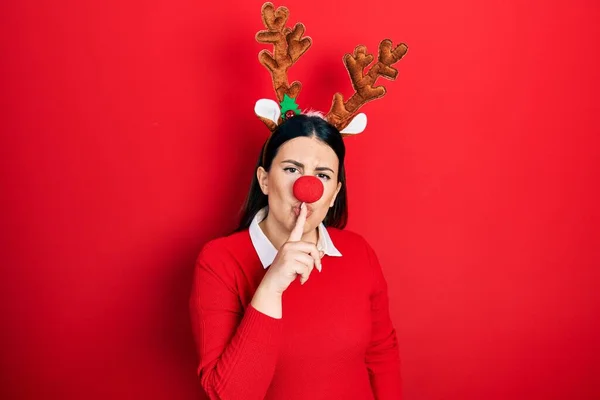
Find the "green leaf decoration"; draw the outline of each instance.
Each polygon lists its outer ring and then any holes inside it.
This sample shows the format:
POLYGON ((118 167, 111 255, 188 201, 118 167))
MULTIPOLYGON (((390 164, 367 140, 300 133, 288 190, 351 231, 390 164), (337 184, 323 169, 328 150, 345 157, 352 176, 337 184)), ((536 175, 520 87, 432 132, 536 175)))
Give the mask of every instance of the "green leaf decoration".
POLYGON ((294 111, 295 114, 298 115, 301 113, 296 102, 295 103, 295 99, 291 98, 286 94, 284 94, 284 98, 282 102, 280 103, 281 109, 281 113, 284 117, 287 111, 294 111))

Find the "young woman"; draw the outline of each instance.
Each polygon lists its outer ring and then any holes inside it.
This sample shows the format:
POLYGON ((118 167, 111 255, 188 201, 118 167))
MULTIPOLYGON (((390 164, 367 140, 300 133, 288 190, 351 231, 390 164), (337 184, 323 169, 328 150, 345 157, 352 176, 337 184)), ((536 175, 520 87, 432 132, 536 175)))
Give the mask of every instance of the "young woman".
POLYGON ((347 220, 347 206, 344 164, 345 148, 341 134, 335 127, 319 116, 301 114, 288 119, 277 128, 263 147, 238 230, 231 235, 210 241, 202 249, 197 259, 193 289, 190 299, 191 315, 199 358, 198 374, 203 388, 211 399, 342 400, 401 399, 400 363, 396 333, 389 315, 387 285, 375 253, 362 236, 343 229, 347 220), (294 184, 300 177, 309 177, 323 185, 322 197, 311 203, 302 203, 294 195, 294 184))

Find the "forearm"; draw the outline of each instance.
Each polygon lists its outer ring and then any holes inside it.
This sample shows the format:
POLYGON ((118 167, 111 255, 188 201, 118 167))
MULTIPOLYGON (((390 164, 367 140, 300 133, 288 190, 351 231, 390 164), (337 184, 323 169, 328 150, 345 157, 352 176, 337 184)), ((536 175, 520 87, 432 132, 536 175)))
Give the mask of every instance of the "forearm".
POLYGON ((400 361, 397 350, 391 352, 387 355, 381 354, 379 361, 372 361, 367 364, 372 389, 376 400, 400 400, 402 397, 402 391, 401 368, 400 361))
POLYGON ((383 275, 382 269, 372 248, 368 245, 370 263, 373 268, 373 287, 371 297, 372 335, 365 359, 369 373, 375 400, 400 400, 402 395, 401 367, 397 334, 390 316, 387 283, 383 275))
POLYGON ((252 306, 257 310, 273 318, 280 319, 282 318, 282 294, 271 289, 267 283, 261 283, 257 289, 251 301, 252 306))
POLYGON ((209 264, 200 259, 196 273, 194 287, 190 300, 192 325, 199 352, 198 373, 202 387, 211 400, 234 399, 263 399, 272 380, 279 353, 282 338, 281 301, 282 296, 268 289, 268 285, 261 285, 251 302, 244 310, 240 309, 240 298, 232 293, 231 288, 222 287, 223 282, 211 268, 214 263, 209 264))
POLYGON ((202 386, 212 400, 241 398, 248 399, 264 399, 274 373, 280 347, 282 332, 281 320, 270 317, 250 305, 246 310, 244 315, 231 340, 227 345, 218 359, 208 365, 202 366, 200 370, 200 378, 202 386))

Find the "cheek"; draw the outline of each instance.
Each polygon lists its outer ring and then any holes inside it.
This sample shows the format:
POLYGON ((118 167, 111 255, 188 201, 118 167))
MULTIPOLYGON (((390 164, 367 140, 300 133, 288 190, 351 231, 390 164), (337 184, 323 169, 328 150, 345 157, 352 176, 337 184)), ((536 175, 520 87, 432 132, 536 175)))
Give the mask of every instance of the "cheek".
POLYGON ((328 208, 334 197, 337 187, 337 183, 335 182, 329 182, 325 184, 325 190, 322 197, 319 201, 319 205, 328 208))
POLYGON ((275 177, 269 182, 270 194, 272 194, 279 198, 287 199, 292 195, 293 187, 295 180, 294 175, 283 175, 283 174, 275 177))

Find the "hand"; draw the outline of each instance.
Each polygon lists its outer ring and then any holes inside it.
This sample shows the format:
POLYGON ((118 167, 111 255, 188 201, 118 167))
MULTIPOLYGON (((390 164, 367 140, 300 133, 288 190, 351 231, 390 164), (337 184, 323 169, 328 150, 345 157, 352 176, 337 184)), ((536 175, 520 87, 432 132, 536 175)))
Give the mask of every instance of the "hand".
POLYGON ((310 274, 315 266, 320 273, 321 269, 321 259, 325 253, 318 250, 315 244, 309 242, 301 241, 307 217, 307 208, 305 203, 303 203, 295 225, 288 239, 279 250, 272 264, 263 278, 262 285, 263 283, 278 294, 282 294, 289 286, 299 274, 301 276, 300 281, 303 285, 309 278, 310 274))

